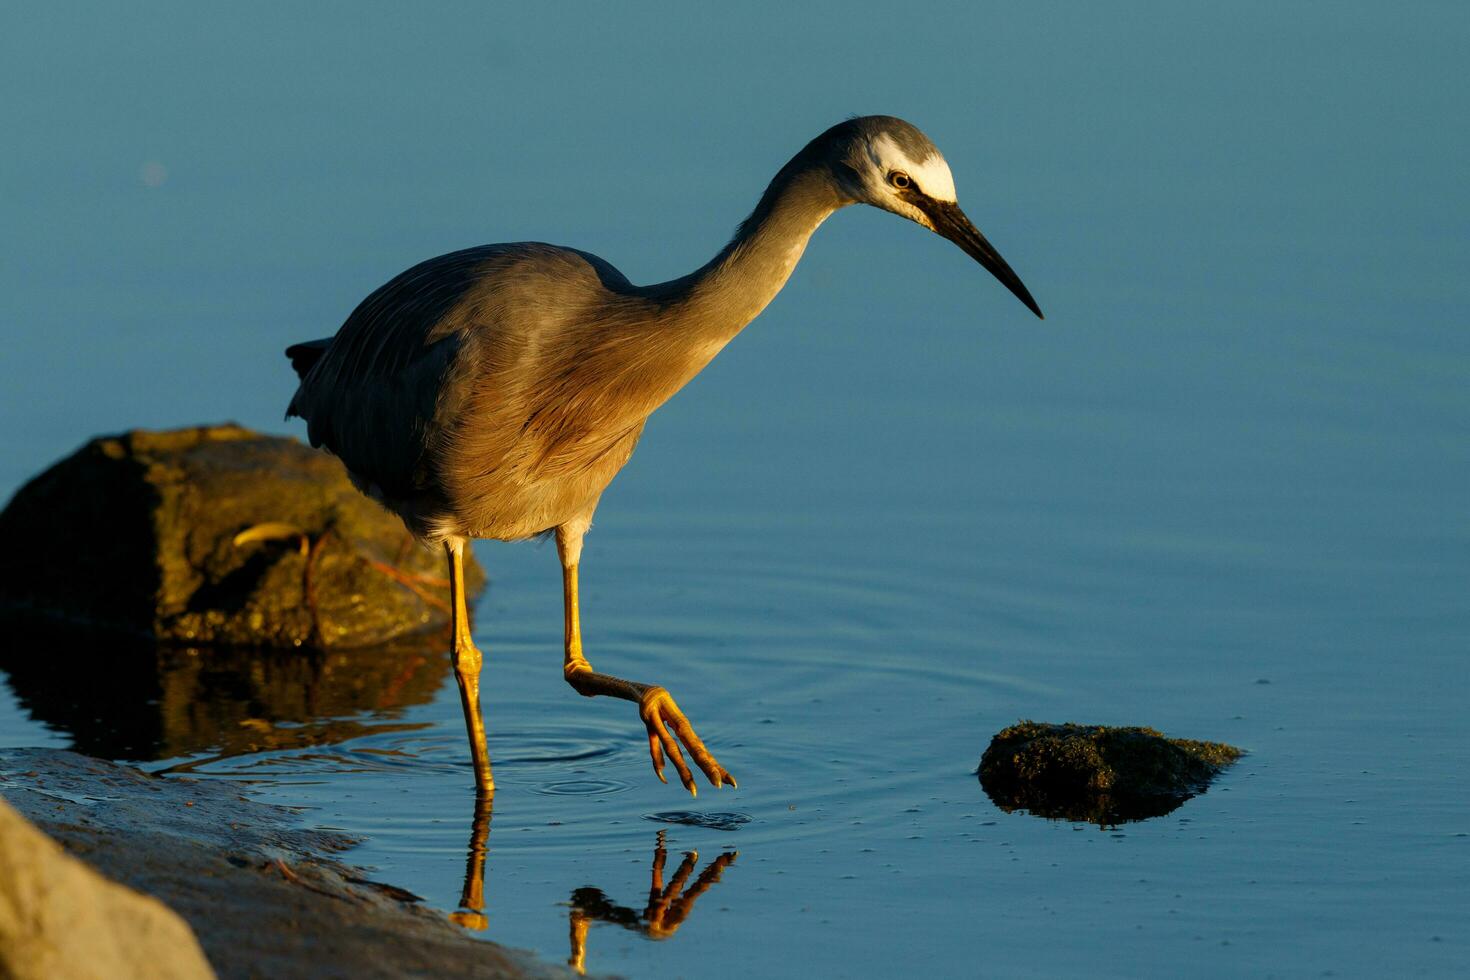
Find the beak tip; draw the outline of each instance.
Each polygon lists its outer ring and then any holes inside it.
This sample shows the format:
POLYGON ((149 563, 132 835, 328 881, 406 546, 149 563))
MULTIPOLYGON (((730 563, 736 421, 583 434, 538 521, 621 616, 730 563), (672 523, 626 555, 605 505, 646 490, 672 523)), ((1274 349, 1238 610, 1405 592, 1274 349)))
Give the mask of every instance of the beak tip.
POLYGON ((1039 319, 1044 320, 1045 316, 1021 280, 994 248, 956 205, 935 205, 926 210, 935 232, 955 243, 994 276, 1039 319))
MULTIPOLYGON (((1040 320, 1045 320, 1045 317, 1039 305, 1025 288, 1017 279, 1014 286, 1012 287, 1012 291, 1019 300, 1040 320)), ((1008 286, 1012 285, 1008 282, 1008 286)))

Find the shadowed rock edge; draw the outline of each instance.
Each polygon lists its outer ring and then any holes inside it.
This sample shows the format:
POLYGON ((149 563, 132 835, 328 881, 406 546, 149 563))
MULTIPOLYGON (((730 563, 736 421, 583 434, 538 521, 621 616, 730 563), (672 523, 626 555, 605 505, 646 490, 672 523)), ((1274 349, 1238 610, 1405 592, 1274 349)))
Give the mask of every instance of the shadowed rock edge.
MULTIPOLYGON (((366 646, 447 627, 449 617, 442 557, 414 542, 400 521, 355 491, 338 461, 289 439, 226 424, 156 432, 141 430, 96 438, 22 486, 0 516, 0 608, 177 642, 243 646, 328 649, 366 646)), ((484 574, 468 555, 465 579, 472 594, 484 589, 484 574)))

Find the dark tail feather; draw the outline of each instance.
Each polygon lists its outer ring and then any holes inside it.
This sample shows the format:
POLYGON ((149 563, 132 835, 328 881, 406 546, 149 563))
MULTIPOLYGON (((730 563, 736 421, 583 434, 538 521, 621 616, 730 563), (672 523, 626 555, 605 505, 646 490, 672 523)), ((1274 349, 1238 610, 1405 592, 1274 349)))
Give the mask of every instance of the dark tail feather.
POLYGON ((290 360, 293 368, 300 378, 304 380, 307 374, 323 355, 331 344, 333 338, 324 338, 295 344, 285 349, 285 354, 290 360))

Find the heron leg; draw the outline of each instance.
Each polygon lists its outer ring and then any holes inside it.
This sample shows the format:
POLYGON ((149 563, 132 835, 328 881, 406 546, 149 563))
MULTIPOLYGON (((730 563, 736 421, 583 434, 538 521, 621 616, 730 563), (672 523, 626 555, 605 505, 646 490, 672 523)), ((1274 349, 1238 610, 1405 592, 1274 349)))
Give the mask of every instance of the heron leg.
POLYGON ((463 566, 464 538, 449 538, 444 543, 449 565, 451 593, 452 657, 468 733, 478 795, 493 794, 494 784, 488 753, 486 734, 480 707, 479 678, 483 657, 473 641, 467 607, 463 566))
POLYGON ((595 672, 582 651, 578 605, 578 568, 583 538, 591 520, 584 519, 558 527, 556 533, 558 552, 563 571, 565 626, 564 676, 571 687, 584 696, 611 696, 638 703, 641 720, 645 723, 654 771, 661 781, 667 782, 663 772, 666 755, 677 771, 684 786, 692 795, 697 795, 696 786, 679 746, 681 741, 697 766, 715 787, 737 785, 734 777, 715 760, 666 689, 595 672))

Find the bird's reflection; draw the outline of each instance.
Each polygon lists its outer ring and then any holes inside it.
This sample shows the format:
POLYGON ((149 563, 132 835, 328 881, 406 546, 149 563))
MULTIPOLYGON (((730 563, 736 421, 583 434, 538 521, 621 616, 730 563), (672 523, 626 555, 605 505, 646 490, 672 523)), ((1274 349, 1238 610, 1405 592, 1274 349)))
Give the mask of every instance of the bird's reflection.
POLYGON ((488 794, 477 794, 467 853, 466 868, 459 909, 450 915, 451 920, 464 927, 476 930, 485 930, 488 921, 484 911, 484 889, 489 831, 494 799, 493 792, 488 794))
MULTIPOLYGON (((324 652, 176 646, 45 622, 6 621, 8 643, 0 647, 0 668, 22 706, 39 722, 68 733, 77 752, 118 760, 143 761, 174 760, 168 771, 183 770, 226 758, 268 751, 335 744, 369 734, 426 728, 397 720, 402 708, 431 702, 450 672, 442 636, 428 636, 411 643, 370 649, 324 652)), ((653 853, 649 897, 642 909, 617 905, 599 887, 577 887, 569 897, 570 964, 580 972, 584 969, 588 932, 593 922, 608 922, 661 941, 675 934, 697 902, 735 859, 736 851, 722 853, 698 872, 699 854, 686 852, 666 885, 664 878, 668 855, 664 831, 658 832, 653 853)), ((448 917, 468 929, 487 928, 485 885, 493 793, 475 799, 459 908, 448 917)))
POLYGON ((697 900, 717 882, 726 868, 735 861, 738 851, 724 852, 707 864, 690 886, 689 881, 699 863, 698 851, 686 852, 671 880, 665 886, 663 878, 666 860, 665 831, 660 830, 657 835, 651 871, 651 882, 648 900, 642 911, 615 904, 600 889, 593 887, 578 888, 571 895, 569 916, 570 952, 568 963, 580 974, 585 972, 587 935, 592 922, 607 922, 642 934, 655 941, 672 937, 691 913, 697 900))
POLYGON ((43 623, 6 623, 7 643, 0 650, 0 665, 18 699, 36 720, 70 735, 75 751, 108 759, 139 761, 178 759, 211 752, 216 757, 339 743, 368 733, 423 728, 394 720, 401 708, 430 702, 449 672, 442 637, 430 636, 413 643, 368 649, 325 652, 173 646, 148 640, 43 623))
MULTIPOLYGON (((569 903, 570 965, 580 974, 585 973, 588 933, 593 922, 610 923, 659 941, 672 937, 693 911, 696 901, 719 881, 726 868, 734 862, 739 852, 727 850, 706 865, 691 885, 690 880, 699 864, 698 851, 685 852, 671 879, 665 885, 664 876, 667 859, 666 830, 657 831, 651 869, 651 882, 647 902, 641 910, 613 903, 601 889, 589 886, 573 890, 569 903)), ((461 926, 481 931, 489 923, 485 911, 484 885, 493 799, 493 794, 477 797, 467 852, 466 873, 458 909, 448 917, 461 926)))

